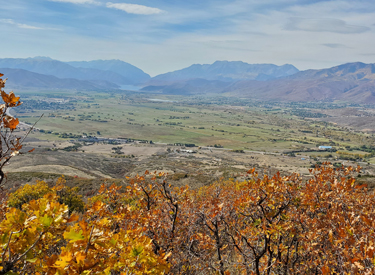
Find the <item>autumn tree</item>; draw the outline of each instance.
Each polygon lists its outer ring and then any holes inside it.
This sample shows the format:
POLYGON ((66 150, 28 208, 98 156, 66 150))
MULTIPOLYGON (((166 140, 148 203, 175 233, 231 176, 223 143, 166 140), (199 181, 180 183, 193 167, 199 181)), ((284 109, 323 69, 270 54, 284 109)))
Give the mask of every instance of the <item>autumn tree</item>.
POLYGON ((83 200, 81 195, 78 195, 78 187, 71 188, 65 185, 67 183, 63 175, 57 180, 55 188, 51 188, 45 181, 36 181, 36 183, 32 185, 31 184, 27 184, 21 188, 10 194, 8 200, 8 206, 17 208, 21 209, 24 204, 28 203, 33 200, 41 199, 45 195, 49 193, 53 193, 57 195, 58 201, 60 203, 67 205, 69 210, 69 215, 73 212, 83 212, 85 208, 85 204, 83 200), (59 186, 61 188, 56 188, 59 186))
POLYGON ((328 162, 321 166, 311 170, 312 178, 304 182, 299 175, 282 176, 278 173, 271 177, 267 176, 259 177, 254 169, 248 172, 251 179, 240 182, 232 180, 220 181, 193 191, 185 188, 174 188, 167 184, 162 174, 139 176, 130 180, 130 184, 123 196, 133 199, 132 204, 136 210, 133 218, 126 221, 127 225, 132 224, 144 224, 144 231, 152 240, 155 253, 170 253, 171 273, 176 274, 340 274, 362 273, 373 274, 374 268, 374 195, 364 186, 357 186, 352 174, 360 169, 334 168, 328 162))

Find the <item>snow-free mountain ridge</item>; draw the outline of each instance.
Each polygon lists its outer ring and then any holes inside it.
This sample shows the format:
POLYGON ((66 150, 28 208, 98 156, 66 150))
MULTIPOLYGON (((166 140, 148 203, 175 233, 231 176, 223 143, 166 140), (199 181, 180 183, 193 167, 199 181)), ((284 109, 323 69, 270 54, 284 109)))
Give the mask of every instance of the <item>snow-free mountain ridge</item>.
MULTIPOLYGON (((99 79, 102 81, 106 81, 118 85, 138 85, 143 83, 151 77, 138 68, 125 62, 116 60, 117 61, 110 60, 100 61, 98 67, 96 61, 88 62, 87 63, 93 66, 77 67, 77 64, 71 65, 71 64, 56 60, 46 57, 36 57, 34 58, 28 58, 24 59, 18 58, 8 58, 0 59, 0 68, 21 69, 40 74, 54 76, 62 79, 67 78, 75 79, 79 80, 96 81, 99 79)), ((82 63, 83 66, 86 63, 82 63)))
POLYGON ((368 64, 357 62, 344 64, 330 68, 315 70, 298 71, 294 66, 288 64, 280 66, 269 64, 249 64, 239 61, 218 61, 211 64, 200 65, 196 64, 180 70, 160 75, 153 78, 134 66, 119 60, 104 60, 63 62, 46 57, 24 58, 8 58, 0 59, 0 72, 9 78, 6 88, 27 89, 64 89, 87 90, 115 90, 120 89, 122 85, 143 85, 141 92, 183 95, 212 95, 233 96, 241 98, 251 98, 255 100, 270 101, 319 101, 332 102, 336 101, 369 104, 375 104, 375 64, 368 64))
POLYGON ((197 78, 209 80, 217 80, 229 82, 232 82, 240 80, 255 80, 264 81, 288 76, 297 73, 299 70, 292 65, 288 64, 280 66, 272 64, 250 64, 240 61, 217 61, 212 64, 195 64, 183 69, 159 75, 152 78, 147 84, 151 85, 171 83, 197 78))
POLYGON ((330 68, 318 70, 309 70, 297 72, 288 76, 278 78, 265 81, 261 81, 252 79, 243 79, 231 82, 224 82, 220 85, 215 84, 215 80, 200 86, 199 89, 195 85, 191 85, 193 79, 177 81, 168 84, 168 81, 160 81, 160 85, 154 83, 141 89, 144 91, 171 94, 187 95, 198 94, 219 94, 225 96, 234 96, 242 98, 252 98, 256 100, 273 101, 324 101, 326 102, 341 101, 366 104, 375 104, 375 64, 367 64, 359 62, 354 62, 340 65, 330 68))

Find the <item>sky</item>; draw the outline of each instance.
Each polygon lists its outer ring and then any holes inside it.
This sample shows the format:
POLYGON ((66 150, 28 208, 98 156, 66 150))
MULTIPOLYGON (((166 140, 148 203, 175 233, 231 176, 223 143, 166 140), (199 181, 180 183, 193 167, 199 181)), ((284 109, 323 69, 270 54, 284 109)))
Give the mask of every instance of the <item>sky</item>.
POLYGON ((46 56, 63 61, 86 61, 100 59, 119 59, 136 66, 152 76, 170 71, 181 69, 192 64, 210 64, 218 60, 243 61, 251 64, 270 63, 278 65, 292 64, 301 70, 326 68, 350 62, 375 63, 375 0, 369 0, 175 0, 14 0, 8 1, 0 0, 0 25, 1 31, 0 58, 24 58, 38 56, 46 56))

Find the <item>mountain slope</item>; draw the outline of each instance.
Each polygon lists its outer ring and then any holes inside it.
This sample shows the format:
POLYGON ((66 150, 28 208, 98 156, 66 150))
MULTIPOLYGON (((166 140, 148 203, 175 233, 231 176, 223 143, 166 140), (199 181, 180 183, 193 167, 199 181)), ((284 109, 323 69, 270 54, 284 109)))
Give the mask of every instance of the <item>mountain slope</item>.
MULTIPOLYGON (((231 78, 225 64, 221 62, 213 67, 210 65, 194 65, 188 68, 168 74, 161 75, 152 79, 149 83, 154 83, 151 87, 144 87, 142 91, 156 91, 169 94, 218 94, 269 101, 342 101, 367 104, 375 104, 375 64, 366 64, 358 62, 345 64, 326 69, 301 71, 291 75, 269 80, 264 80, 264 76, 259 74, 255 78, 253 72, 260 72, 255 70, 240 73, 240 68, 244 65, 234 66, 239 70, 232 70, 231 78), (225 77, 234 80, 234 76, 243 78, 239 80, 230 82, 222 81, 214 83, 207 83, 216 80, 206 80, 207 82, 197 82, 193 86, 194 79, 183 80, 186 76, 193 77, 198 73, 202 73, 206 78, 225 77), (261 79, 265 81, 258 81, 261 79)), ((269 77, 271 71, 273 76, 289 73, 294 70, 286 71, 281 70, 283 66, 278 67, 274 65, 269 67, 270 71, 266 72, 269 77)), ((240 63, 230 64, 237 65, 240 63)), ((264 71, 266 67, 262 67, 264 71)))
POLYGON ((296 73, 299 71, 294 66, 290 65, 277 66, 272 64, 249 64, 239 61, 217 61, 212 64, 203 64, 205 65, 196 64, 184 69, 164 74, 159 75, 151 79, 147 84, 150 85, 160 85, 183 81, 190 79, 199 78, 209 80, 216 80, 232 82, 245 79, 252 80, 268 80, 291 75, 296 73))
POLYGON ((73 67, 80 68, 95 69, 99 70, 110 71, 123 76, 130 80, 134 84, 140 84, 145 82, 149 80, 150 76, 142 71, 142 70, 128 63, 118 60, 96 60, 92 61, 79 61, 65 62, 73 67))
POLYGON ((375 103, 375 64, 366 64, 357 62, 345 64, 326 69, 318 70, 311 70, 303 71, 283 79, 274 80, 269 82, 254 82, 244 81, 238 82, 228 87, 221 91, 229 95, 269 100, 302 101, 343 101, 359 103, 375 103))
POLYGON ((87 90, 110 89, 115 89, 119 87, 112 83, 101 81, 96 83, 89 81, 73 79, 61 79, 54 76, 40 74, 21 69, 0 68, 0 72, 3 73, 5 78, 8 78, 7 83, 7 89, 30 89, 34 88, 43 89, 68 89, 87 90))
MULTIPOLYGON (((35 58, 29 58, 25 59, 17 58, 10 58, 0 59, 0 68, 4 68, 21 69, 36 73, 47 75, 51 75, 60 78, 74 78, 80 80, 100 80, 114 83, 118 85, 130 85, 139 84, 138 75, 142 75, 139 71, 143 72, 139 69, 129 64, 127 65, 134 67, 123 74, 119 74, 114 71, 92 68, 78 68, 63 62, 45 57, 37 57, 35 58), (133 69, 135 73, 131 73, 133 69), (135 74, 138 77, 134 77, 135 74)), ((146 73, 145 78, 149 77, 146 73)))
POLYGON ((299 72, 289 77, 291 79, 312 79, 333 78, 338 78, 341 80, 349 80, 353 81, 360 80, 375 80, 375 64, 367 64, 359 62, 353 63, 348 63, 337 66, 330 68, 318 70, 308 70, 299 72))

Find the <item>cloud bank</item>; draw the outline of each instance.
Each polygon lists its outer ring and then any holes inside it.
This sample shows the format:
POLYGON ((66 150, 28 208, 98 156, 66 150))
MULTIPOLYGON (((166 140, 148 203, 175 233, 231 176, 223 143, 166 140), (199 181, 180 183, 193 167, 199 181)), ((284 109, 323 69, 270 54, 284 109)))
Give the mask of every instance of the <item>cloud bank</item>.
POLYGON ((300 30, 312 32, 328 32, 344 34, 351 34, 362 33, 371 29, 364 26, 348 25, 344 20, 336 19, 325 18, 321 19, 313 19, 295 18, 291 18, 289 22, 286 27, 287 30, 300 30))

